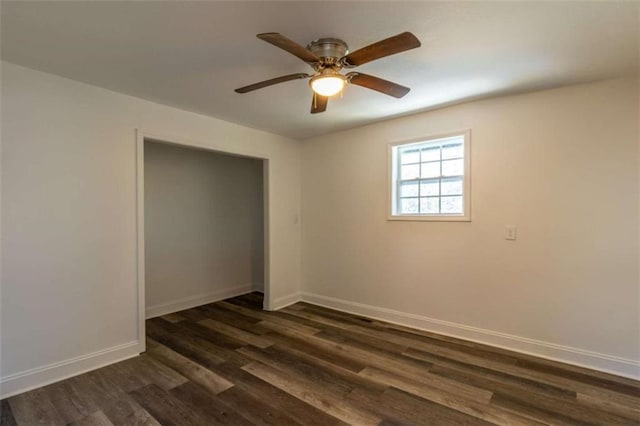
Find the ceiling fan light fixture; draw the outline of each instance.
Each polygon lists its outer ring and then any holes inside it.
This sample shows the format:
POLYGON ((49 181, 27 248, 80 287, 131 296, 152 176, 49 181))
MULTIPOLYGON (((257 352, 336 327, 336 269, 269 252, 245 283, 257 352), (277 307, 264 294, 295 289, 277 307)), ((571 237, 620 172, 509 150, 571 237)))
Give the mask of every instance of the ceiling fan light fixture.
POLYGON ((342 40, 335 38, 320 38, 309 43, 306 48, 278 33, 272 32, 257 34, 258 38, 279 48, 302 60, 315 71, 312 75, 304 73, 296 73, 270 79, 235 89, 236 93, 245 93, 277 84, 304 78, 310 78, 309 85, 313 91, 312 103, 310 113, 314 114, 326 111, 329 98, 342 93, 346 85, 351 84, 376 91, 386 95, 401 98, 409 92, 409 88, 377 77, 358 72, 351 72, 341 75, 342 70, 356 67, 369 62, 419 47, 421 43, 411 32, 405 32, 368 45, 350 53, 347 44, 342 40))
POLYGON ((313 77, 310 81, 310 85, 313 91, 319 95, 328 97, 336 95, 342 91, 346 84, 346 78, 342 75, 338 73, 326 73, 313 77))

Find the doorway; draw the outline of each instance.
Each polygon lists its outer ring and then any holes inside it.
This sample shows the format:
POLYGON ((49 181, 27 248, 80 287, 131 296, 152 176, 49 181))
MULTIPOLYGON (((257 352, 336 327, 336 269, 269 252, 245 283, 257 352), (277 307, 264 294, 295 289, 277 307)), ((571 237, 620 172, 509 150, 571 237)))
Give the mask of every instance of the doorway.
POLYGON ((140 340, 144 343, 144 320, 254 291, 264 292, 264 299, 267 304, 269 291, 268 266, 268 160, 208 149, 199 146, 143 136, 138 138, 138 269, 140 340))

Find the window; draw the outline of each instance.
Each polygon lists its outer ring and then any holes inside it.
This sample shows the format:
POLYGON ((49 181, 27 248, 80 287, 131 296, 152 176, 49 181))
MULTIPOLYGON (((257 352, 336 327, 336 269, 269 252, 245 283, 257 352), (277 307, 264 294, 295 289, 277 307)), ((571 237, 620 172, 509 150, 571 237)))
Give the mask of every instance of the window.
POLYGON ((415 220, 470 221, 470 131, 422 139, 418 141, 391 143, 389 149, 391 198, 390 203, 391 213, 388 219, 397 220, 415 220))

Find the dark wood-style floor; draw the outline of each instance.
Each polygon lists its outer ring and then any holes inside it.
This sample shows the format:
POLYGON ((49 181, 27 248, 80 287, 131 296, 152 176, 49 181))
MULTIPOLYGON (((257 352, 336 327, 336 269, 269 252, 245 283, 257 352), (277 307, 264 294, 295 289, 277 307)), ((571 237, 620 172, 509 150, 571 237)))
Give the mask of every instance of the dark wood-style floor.
POLYGON ((517 425, 524 424, 640 424, 640 383, 632 380, 347 314, 299 302, 279 312, 262 312, 262 296, 254 293, 147 321, 148 346, 146 354, 1 401, 1 425, 69 424, 80 425, 228 425, 275 424, 279 425, 396 424, 424 425, 497 424, 517 425))

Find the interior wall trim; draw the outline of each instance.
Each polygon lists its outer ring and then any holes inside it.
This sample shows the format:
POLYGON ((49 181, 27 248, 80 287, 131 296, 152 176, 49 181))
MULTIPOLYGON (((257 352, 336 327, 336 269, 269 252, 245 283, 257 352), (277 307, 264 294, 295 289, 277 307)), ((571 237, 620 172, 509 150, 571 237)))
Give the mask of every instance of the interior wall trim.
POLYGON ((152 318, 211 303, 252 292, 254 287, 253 283, 249 283, 238 286, 230 287, 203 294, 191 296, 184 298, 172 301, 168 303, 151 306, 147 306, 146 311, 146 319, 152 318))
POLYGON ((139 355, 140 351, 140 342, 136 340, 91 353, 27 370, 0 378, 0 400, 5 398, 56 382, 139 355))
POLYGON ((640 361, 590 351, 508 334, 421 316, 394 310, 306 292, 301 292, 301 301, 321 306, 409 327, 475 342, 552 360, 575 365, 634 379, 640 379, 640 361))
POLYGON ((277 310, 281 309, 298 302, 302 300, 301 297, 303 293, 297 292, 295 293, 281 297, 275 299, 270 309, 268 310, 277 310))

